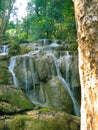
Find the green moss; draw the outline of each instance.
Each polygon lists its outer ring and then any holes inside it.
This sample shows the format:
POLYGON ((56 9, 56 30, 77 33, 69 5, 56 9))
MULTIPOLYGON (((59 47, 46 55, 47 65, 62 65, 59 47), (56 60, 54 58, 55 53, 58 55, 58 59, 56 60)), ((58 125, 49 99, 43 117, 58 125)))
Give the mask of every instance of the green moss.
POLYGON ((69 125, 68 127, 67 121, 62 118, 58 117, 60 118, 55 117, 57 118, 49 119, 43 119, 39 120, 31 118, 32 117, 23 116, 19 116, 15 118, 9 123, 8 127, 9 125, 10 130, 25 130, 23 129, 30 130, 66 130, 64 129, 69 130, 69 125))
POLYGON ((72 45, 71 43, 67 49, 69 51, 77 51, 78 45, 77 43, 73 43, 72 45))
POLYGON ((9 124, 10 130, 24 130, 25 126, 25 121, 28 121, 28 118, 26 118, 22 116, 23 117, 18 117, 12 120, 9 124))
POLYGON ((48 113, 46 112, 51 112, 49 113, 54 112, 62 111, 55 108, 47 107, 45 107, 40 109, 39 108, 38 113, 43 114, 48 113))
POLYGON ((65 111, 69 113, 72 113, 73 109, 73 106, 72 101, 70 97, 67 92, 66 90, 65 92, 65 89, 62 83, 58 77, 57 76, 53 78, 53 79, 46 83, 44 87, 43 88, 44 90, 42 91, 45 91, 47 95, 46 101, 46 105, 51 107, 57 109, 65 111))
POLYGON ((8 84, 8 70, 5 68, 1 68, 0 71, 0 84, 8 84))
MULTIPOLYGON (((79 130, 79 121, 81 121, 77 118, 70 115, 66 114, 65 115, 61 113, 60 115, 60 113, 56 115, 55 116, 50 118, 51 117, 41 117, 43 116, 39 115, 40 118, 34 118, 31 116, 21 115, 23 116, 17 116, 14 118, 6 122, 8 123, 7 125, 9 129, 10 127, 10 130, 79 130)), ((44 116, 48 116, 46 115, 44 114, 44 116)))
POLYGON ((14 87, 6 86, 8 87, 1 85, 0 88, 0 112, 3 113, 7 113, 5 114, 10 113, 18 112, 20 111, 29 110, 33 108, 33 104, 31 103, 27 97, 21 90, 13 88, 14 87))
POLYGON ((0 112, 5 113, 13 113, 14 111, 13 107, 9 104, 5 102, 0 102, 0 112))
POLYGON ((20 53, 20 47, 18 43, 12 43, 14 44, 10 44, 9 47, 9 56, 13 56, 21 54, 20 53))
POLYGON ((0 130, 3 130, 4 126, 4 121, 2 120, 0 120, 0 130))
POLYGON ((33 50, 33 49, 27 46, 20 46, 20 53, 21 55, 24 54, 28 53, 33 50))

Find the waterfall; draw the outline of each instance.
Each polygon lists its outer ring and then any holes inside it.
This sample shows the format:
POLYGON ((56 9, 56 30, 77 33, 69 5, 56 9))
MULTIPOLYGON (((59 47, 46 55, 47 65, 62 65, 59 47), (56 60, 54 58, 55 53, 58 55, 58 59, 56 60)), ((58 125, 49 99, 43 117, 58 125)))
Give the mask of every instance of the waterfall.
MULTIPOLYGON (((40 83, 38 75, 37 76, 37 71, 35 65, 35 59, 39 56, 35 54, 39 54, 37 53, 41 54, 38 52, 34 52, 31 54, 30 52, 28 55, 24 55, 16 57, 12 57, 10 61, 9 70, 11 72, 13 79, 14 84, 16 87, 20 86, 22 88, 26 91, 26 93, 33 103, 34 102, 38 103, 41 102, 43 104, 47 102, 45 101, 49 98, 46 99, 44 99, 44 97, 46 98, 47 96, 47 94, 44 90, 43 92, 43 88, 40 88, 40 83), (17 72, 15 75, 15 64, 17 67, 17 72), (33 59, 34 57, 34 61, 33 59), (16 61, 17 59, 17 63, 16 61), (38 77, 38 79, 36 78, 38 77), (38 80, 38 82, 36 81, 38 80), (44 94, 45 96, 43 96, 44 94)), ((72 91, 70 89, 69 82, 67 77, 69 74, 70 54, 69 56, 68 51, 65 57, 66 63, 66 80, 63 78, 60 72, 59 67, 58 61, 54 55, 54 54, 50 52, 51 53, 47 53, 50 54, 52 60, 51 61, 51 66, 52 68, 52 64, 53 62, 55 69, 56 67, 57 74, 65 89, 68 93, 72 100, 74 108, 74 111, 75 115, 79 116, 80 114, 80 109, 78 104, 73 95, 72 91)), ((46 57, 49 58, 49 55, 46 57)), ((36 63, 38 63, 37 61, 36 63)))
POLYGON ((3 53, 7 53, 8 52, 8 48, 7 45, 4 45, 3 48, 3 53))
POLYGON ((35 79, 34 70, 34 66, 32 62, 33 62, 31 56, 29 59, 30 70, 32 74, 32 77, 34 89, 35 92, 35 79))
POLYGON ((58 47, 60 45, 55 41, 51 43, 50 46, 54 47, 58 47))
POLYGON ((14 72, 14 70, 16 62, 16 57, 12 57, 10 60, 9 70, 11 73, 13 78, 14 86, 17 87, 18 87, 18 84, 16 76, 14 72))
POLYGON ((8 53, 8 46, 6 45, 2 45, 0 49, 0 55, 7 55, 8 53))
POLYGON ((28 78, 27 74, 26 63, 26 58, 25 60, 26 57, 24 55, 23 60, 23 64, 24 76, 25 88, 26 93, 28 89, 28 81, 27 76, 28 78))
POLYGON ((73 103, 74 109, 74 114, 77 116, 81 115, 80 114, 80 108, 74 96, 73 95, 72 91, 70 90, 70 86, 68 84, 62 76, 60 72, 58 63, 56 58, 51 52, 52 57, 53 57, 56 68, 58 76, 59 76, 59 78, 67 91, 71 98, 73 103))
POLYGON ((47 39, 43 39, 43 46, 46 46, 47 44, 47 39))
POLYGON ((36 100, 36 96, 35 92, 36 94, 35 90, 36 92, 35 87, 35 79, 34 66, 33 61, 31 57, 29 57, 29 65, 31 73, 33 85, 33 91, 29 90, 31 91, 28 91, 28 96, 31 100, 32 101, 33 99, 34 102, 32 103, 37 102, 36 100))
POLYGON ((70 86, 69 80, 70 72, 70 65, 71 59, 70 61, 71 56, 70 56, 68 51, 66 51, 65 57, 66 65, 66 69, 65 67, 66 71, 65 75, 67 84, 70 86))

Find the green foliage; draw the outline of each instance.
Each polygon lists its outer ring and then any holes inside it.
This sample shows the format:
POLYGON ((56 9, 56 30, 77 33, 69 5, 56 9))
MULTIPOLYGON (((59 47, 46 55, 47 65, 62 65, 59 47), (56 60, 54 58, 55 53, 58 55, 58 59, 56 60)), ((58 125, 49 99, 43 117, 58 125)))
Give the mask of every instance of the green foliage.
POLYGON ((73 51, 77 51, 78 45, 77 43, 74 43, 70 45, 68 49, 68 50, 73 51))
POLYGON ((0 76, 0 84, 8 84, 8 72, 7 68, 2 68, 1 70, 0 68, 0 73, 1 71, 0 76))
POLYGON ((27 122, 32 121, 32 119, 26 116, 19 116, 15 118, 9 123, 10 130, 24 130, 25 128, 26 122, 29 123, 27 122))
POLYGON ((63 0, 59 1, 43 0, 44 1, 38 0, 32 0, 28 3, 27 12, 28 10, 28 14, 27 18, 23 19, 23 23, 21 25, 21 31, 19 32, 19 36, 26 38, 30 41, 40 39, 61 39, 65 40, 65 39, 69 40, 69 41, 73 39, 73 36, 75 40, 76 38, 76 32, 75 21, 74 17, 73 4, 72 0, 63 0), (22 35, 20 34, 24 34, 26 35, 22 35))
MULTIPOLYGON (((18 40, 18 43, 26 43, 40 39, 59 39, 71 41, 75 42, 77 33, 76 32, 76 27, 74 15, 74 8, 72 0, 42 0, 30 0, 28 4, 27 11, 27 17, 23 18, 23 21, 21 22, 17 21, 17 23, 9 22, 8 24, 6 33, 16 41, 16 37, 15 39, 16 36, 18 40)), ((6 40, 5 43, 10 43, 10 40, 6 40)), ((19 53, 13 52, 12 52, 12 56, 13 54, 15 55, 19 53)), ((14 1, 15 0, 10 1, 13 3, 14 1)), ((1 19, 0 19, 1 21, 3 20, 1 19)), ((2 43, 3 39, 2 41, 0 43, 2 43)), ((8 6, 7 8, 9 8, 8 6)), ((2 6, 1 7, 2 9, 2 6)))
POLYGON ((25 54, 31 52, 29 51, 33 51, 33 49, 27 46, 20 46, 20 54, 25 54))
MULTIPOLYGON (((8 103, 4 102, 1 102, 0 105, 0 109, 1 115, 3 113, 7 114, 10 113, 14 113, 13 107, 8 103)), ((5 99, 4 98, 4 100, 5 100, 5 99)))
POLYGON ((3 129, 4 127, 4 121, 2 120, 0 120, 0 130, 5 130, 3 129))
POLYGON ((8 23, 10 18, 10 14, 12 13, 13 6, 15 2, 15 0, 0 0, 0 36, 5 35, 6 30, 7 30, 8 23))
POLYGON ((10 56, 14 56, 20 54, 20 47, 18 43, 16 42, 18 41, 14 41, 13 43, 9 45, 9 54, 10 56))

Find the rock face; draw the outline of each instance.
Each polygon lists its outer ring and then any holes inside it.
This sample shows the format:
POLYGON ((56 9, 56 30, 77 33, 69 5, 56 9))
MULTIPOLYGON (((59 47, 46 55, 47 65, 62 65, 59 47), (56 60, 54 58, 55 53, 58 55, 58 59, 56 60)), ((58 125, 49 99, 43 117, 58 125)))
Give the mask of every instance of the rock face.
POLYGON ((66 91, 59 78, 57 77, 59 76, 55 76, 55 77, 49 80, 47 81, 49 82, 44 83, 46 82, 40 82, 40 86, 37 87, 40 87, 36 89, 35 92, 30 90, 29 92, 28 90, 28 95, 31 100, 39 103, 43 105, 48 106, 59 109, 64 110, 69 113, 72 113, 73 109, 73 105, 70 97, 66 91))
POLYGON ((59 64, 60 70, 64 78, 65 78, 67 82, 69 82, 71 88, 74 89, 76 87, 80 87, 79 75, 78 64, 78 56, 74 56, 73 54, 73 56, 68 54, 68 51, 66 55, 65 53, 65 56, 61 57, 59 60, 59 64))
POLYGON ((13 72, 15 73, 14 81, 15 79, 14 83, 16 83, 16 87, 23 89, 31 100, 33 102, 39 103, 43 105, 53 107, 64 110, 69 113, 72 113, 73 109, 72 108, 72 101, 68 93, 64 87, 61 81, 58 76, 59 76, 57 70, 56 66, 54 61, 53 56, 51 53, 38 53, 40 52, 34 53, 34 52, 27 55, 24 55, 13 57, 14 62, 15 60, 14 67, 11 66, 13 64, 11 63, 9 68, 11 69, 11 67, 13 68, 13 72))
POLYGON ((79 90, 81 89, 80 84, 79 75, 78 62, 78 58, 77 54, 75 55, 70 55, 69 52, 66 52, 64 56, 62 56, 59 60, 59 64, 60 70, 62 74, 63 78, 65 78, 66 82, 68 83, 76 98, 80 100, 81 91, 79 90))

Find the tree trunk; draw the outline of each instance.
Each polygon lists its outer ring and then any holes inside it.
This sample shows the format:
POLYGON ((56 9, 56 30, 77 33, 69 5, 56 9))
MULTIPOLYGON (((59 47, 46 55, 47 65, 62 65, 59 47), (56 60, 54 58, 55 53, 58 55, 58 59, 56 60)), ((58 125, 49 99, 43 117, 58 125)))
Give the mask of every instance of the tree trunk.
POLYGON ((81 85, 82 97, 81 96, 82 101, 81 106, 81 130, 98 130, 98 0, 74 0, 75 12, 76 21, 77 25, 78 41, 79 60, 79 69, 81 85))
POLYGON ((16 0, 11 0, 7 1, 9 0, 4 0, 2 3, 2 7, 3 5, 2 10, 3 14, 2 12, 1 25, 0 34, 1 36, 5 34, 7 27, 10 17, 11 12, 13 8, 15 1, 16 0))

